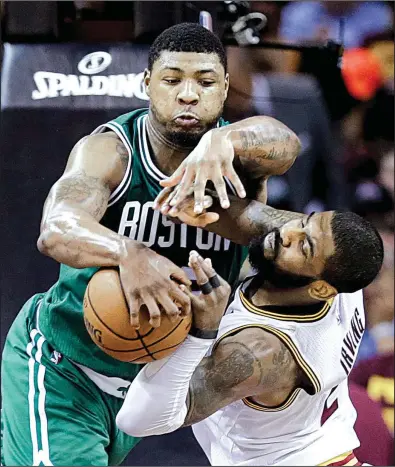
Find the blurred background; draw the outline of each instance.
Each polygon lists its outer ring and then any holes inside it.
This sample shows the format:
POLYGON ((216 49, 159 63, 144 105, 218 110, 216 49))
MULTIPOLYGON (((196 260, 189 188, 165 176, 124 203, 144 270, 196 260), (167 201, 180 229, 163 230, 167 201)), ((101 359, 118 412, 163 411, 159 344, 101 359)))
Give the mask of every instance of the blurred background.
MULTIPOLYGON (((280 208, 307 212, 341 208, 355 211, 372 221, 380 231, 385 245, 385 263, 379 276, 365 291, 367 330, 352 378, 351 392, 359 413, 357 430, 363 441, 359 455, 362 460, 377 465, 393 465, 394 393, 394 19, 394 2, 310 1, 279 2, 275 1, 238 2, 228 1, 193 2, 87 1, 1 1, 1 125, 2 213, 3 225, 1 239, 4 249, 1 303, 1 348, 9 327, 22 305, 32 294, 47 289, 57 278, 58 264, 38 254, 35 248, 42 206, 50 187, 63 171, 68 154, 74 144, 100 124, 120 114, 149 105, 142 83, 149 46, 158 34, 171 25, 185 21, 198 22, 201 10, 211 13, 214 32, 219 35, 227 49, 231 85, 224 116, 231 122, 254 115, 268 115, 277 118, 296 132, 302 143, 302 153, 286 176, 270 178, 268 204, 280 208)), ((188 428, 169 435, 147 439, 137 446, 125 463, 131 465, 207 465, 207 461, 192 437, 188 428)))

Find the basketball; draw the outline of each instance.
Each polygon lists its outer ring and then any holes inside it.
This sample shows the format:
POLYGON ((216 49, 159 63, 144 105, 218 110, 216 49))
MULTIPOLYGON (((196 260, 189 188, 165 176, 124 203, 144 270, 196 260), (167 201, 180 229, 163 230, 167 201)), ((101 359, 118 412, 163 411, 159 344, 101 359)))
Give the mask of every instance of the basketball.
POLYGON ((86 289, 83 302, 85 326, 92 339, 99 348, 112 357, 123 362, 140 363, 146 363, 164 358, 174 352, 177 348, 186 338, 190 328, 192 319, 191 314, 172 323, 165 313, 161 313, 161 327, 153 328, 149 323, 149 315, 148 310, 144 305, 140 311, 140 328, 137 330, 131 327, 128 306, 122 288, 119 273, 116 269, 102 269, 93 275, 86 289))

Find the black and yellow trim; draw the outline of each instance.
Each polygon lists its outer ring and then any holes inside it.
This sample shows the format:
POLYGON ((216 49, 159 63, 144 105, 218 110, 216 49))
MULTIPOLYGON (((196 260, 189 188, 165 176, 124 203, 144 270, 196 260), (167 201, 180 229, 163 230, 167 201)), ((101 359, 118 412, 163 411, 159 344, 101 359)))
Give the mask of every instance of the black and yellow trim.
POLYGON ((240 299, 244 307, 249 311, 255 314, 283 321, 304 322, 314 322, 319 320, 326 316, 330 309, 333 303, 333 298, 325 302, 324 306, 317 312, 310 314, 303 315, 293 314, 288 314, 278 313, 271 311, 266 310, 262 307, 258 307, 252 304, 246 297, 240 288, 239 293, 240 299))
MULTIPOLYGON (((314 390, 313 394, 318 393, 321 389, 321 384, 318 377, 304 359, 296 346, 288 335, 272 326, 260 324, 247 324, 235 328, 223 334, 216 342, 213 348, 213 352, 222 340, 243 330, 249 328, 260 328, 276 336, 287 346, 298 365, 302 369, 309 380, 314 390)), ((290 406, 293 403, 300 391, 300 388, 296 388, 281 405, 274 407, 265 406, 252 401, 251 398, 244 398, 243 401, 246 405, 256 410, 274 412, 283 410, 290 406)))
POLYGON ((281 404, 277 406, 272 407, 263 405, 253 401, 251 397, 243 398, 242 400, 244 404, 251 408, 255 410, 267 412, 276 412, 284 410, 290 406, 295 400, 301 390, 300 388, 297 388, 293 391, 292 391, 285 401, 281 404))

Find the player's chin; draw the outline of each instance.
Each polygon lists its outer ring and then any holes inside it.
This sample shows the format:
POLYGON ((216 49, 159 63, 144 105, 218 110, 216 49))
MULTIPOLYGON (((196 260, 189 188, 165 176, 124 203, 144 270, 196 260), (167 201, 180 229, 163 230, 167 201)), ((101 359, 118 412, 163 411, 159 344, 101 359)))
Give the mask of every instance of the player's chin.
POLYGON ((172 127, 168 129, 168 133, 167 136, 173 143, 184 146, 196 146, 203 135, 206 131, 206 130, 200 126, 192 127, 187 129, 185 128, 174 126, 172 124, 172 127))
POLYGON ((185 120, 185 122, 181 122, 173 121, 170 126, 169 130, 176 133, 183 133, 187 134, 194 133, 198 133, 202 134, 206 131, 206 126, 200 121, 196 121, 192 122, 192 121, 185 120))

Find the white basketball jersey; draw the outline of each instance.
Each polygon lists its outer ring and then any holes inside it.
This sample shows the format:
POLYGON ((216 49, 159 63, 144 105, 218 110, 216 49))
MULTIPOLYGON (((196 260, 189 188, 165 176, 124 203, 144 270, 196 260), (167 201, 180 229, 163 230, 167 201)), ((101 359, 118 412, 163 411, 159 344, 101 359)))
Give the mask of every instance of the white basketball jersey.
POLYGON ((310 314, 283 314, 256 307, 246 298, 244 291, 252 279, 248 279, 238 290, 221 323, 217 342, 227 336, 248 327, 258 327, 277 336, 287 345, 293 356, 308 377, 314 390, 311 394, 299 388, 292 392, 281 406, 265 407, 248 398, 233 403, 193 426, 194 434, 212 465, 254 465, 258 466, 287 465, 312 466, 324 463, 359 446, 359 441, 353 429, 356 418, 356 412, 349 397, 347 377, 354 364, 365 326, 362 290, 352 294, 339 294, 321 309, 310 314))

